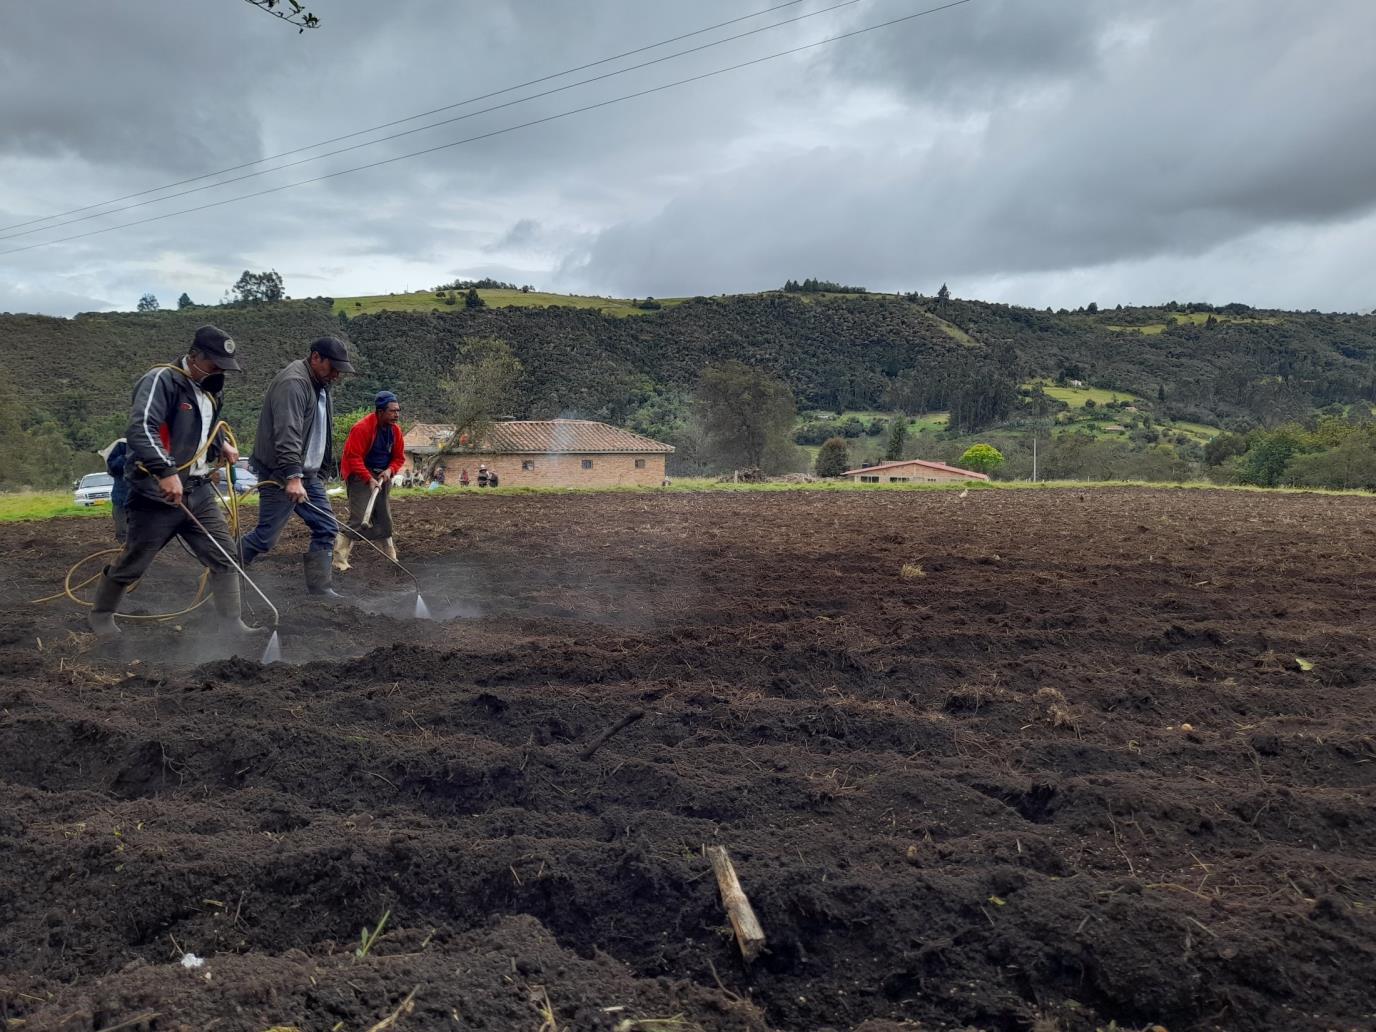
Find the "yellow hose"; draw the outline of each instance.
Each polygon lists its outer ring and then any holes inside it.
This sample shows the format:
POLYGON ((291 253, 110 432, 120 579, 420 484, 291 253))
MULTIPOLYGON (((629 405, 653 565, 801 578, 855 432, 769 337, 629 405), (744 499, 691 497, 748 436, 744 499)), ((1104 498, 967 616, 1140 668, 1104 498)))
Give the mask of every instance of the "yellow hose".
MULTIPOLYGON (((90 554, 71 566, 64 577, 63 591, 31 601, 27 604, 36 605, 66 597, 80 606, 91 607, 94 603, 78 597, 75 593, 99 578, 103 573, 96 573, 74 586, 72 580, 78 569, 92 560, 121 552, 123 548, 108 548, 90 554)), ((196 595, 188 607, 172 613, 139 615, 117 614, 123 620, 164 621, 187 615, 208 601, 209 569, 201 574, 196 595)), ((237 441, 228 423, 221 419, 207 436, 206 442, 189 461, 177 467, 178 472, 190 468, 205 455, 218 433, 222 430, 230 444, 238 451, 237 441)), ((228 524, 232 538, 238 538, 239 520, 238 500, 230 474, 230 462, 224 463, 226 481, 229 485, 228 524)), ((139 581, 130 587, 128 594, 136 589, 139 581)))

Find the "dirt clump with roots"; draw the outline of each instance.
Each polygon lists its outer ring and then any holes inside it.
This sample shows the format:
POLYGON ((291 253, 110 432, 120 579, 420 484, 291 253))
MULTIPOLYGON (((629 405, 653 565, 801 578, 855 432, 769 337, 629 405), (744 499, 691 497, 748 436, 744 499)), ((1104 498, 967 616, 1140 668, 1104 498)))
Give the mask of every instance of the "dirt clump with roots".
MULTIPOLYGON (((208 634, 204 608, 169 623, 128 623, 118 646, 97 646, 67 601, 30 606, 109 534, 103 520, 0 526, 0 1018, 6 1031, 490 1029, 709 1030, 1093 1029, 1369 1029, 1376 1020, 1376 664, 1372 580, 1376 501, 1351 497, 1115 489, 948 492, 491 495, 475 491, 398 503, 398 544, 437 620, 414 621, 409 581, 361 548, 335 603, 304 596, 297 531, 253 569, 281 610, 282 664, 208 634), (769 941, 753 966, 741 963, 703 846, 727 846, 769 941), (591 752, 588 747, 632 709, 645 713, 591 752)), ((169 551, 128 601, 131 613, 181 608, 196 590, 191 560, 169 551)))

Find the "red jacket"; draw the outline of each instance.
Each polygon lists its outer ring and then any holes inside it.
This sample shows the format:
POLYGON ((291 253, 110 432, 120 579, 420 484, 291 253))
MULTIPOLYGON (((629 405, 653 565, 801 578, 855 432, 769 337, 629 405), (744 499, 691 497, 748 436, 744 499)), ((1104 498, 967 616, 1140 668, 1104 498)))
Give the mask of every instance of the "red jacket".
MULTIPOLYGON (((359 420, 351 429, 345 443, 341 461, 341 476, 346 482, 352 475, 371 480, 371 474, 363 461, 372 447, 378 431, 378 420, 375 411, 359 420)), ((402 429, 398 423, 393 425, 393 451, 388 473, 395 475, 406 463, 402 429)))

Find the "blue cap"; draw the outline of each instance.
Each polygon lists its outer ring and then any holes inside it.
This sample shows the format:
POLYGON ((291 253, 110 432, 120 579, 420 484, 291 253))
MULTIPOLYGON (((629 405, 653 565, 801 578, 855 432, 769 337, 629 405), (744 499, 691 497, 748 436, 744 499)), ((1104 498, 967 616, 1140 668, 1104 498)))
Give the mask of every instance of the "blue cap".
POLYGON ((385 408, 390 404, 398 401, 397 395, 391 391, 387 390, 382 390, 376 395, 375 402, 375 407, 379 409, 385 408))

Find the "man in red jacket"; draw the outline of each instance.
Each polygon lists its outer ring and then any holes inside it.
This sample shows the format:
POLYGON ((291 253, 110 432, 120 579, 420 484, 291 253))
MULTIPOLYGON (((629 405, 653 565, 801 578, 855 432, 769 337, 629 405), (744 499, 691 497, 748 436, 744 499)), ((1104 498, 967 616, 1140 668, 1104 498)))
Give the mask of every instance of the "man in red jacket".
MULTIPOLYGON (((351 429, 344 446, 341 462, 341 475, 346 481, 349 506, 349 526, 367 539, 380 542, 380 547, 394 562, 397 558, 389 502, 392 479, 406 463, 402 429, 399 424, 399 401, 392 391, 383 390, 376 395, 374 412, 359 420, 351 429), (374 491, 376 493, 368 526, 362 524, 374 491)), ((354 537, 340 532, 335 542, 333 568, 341 572, 350 568, 349 557, 354 537)))

